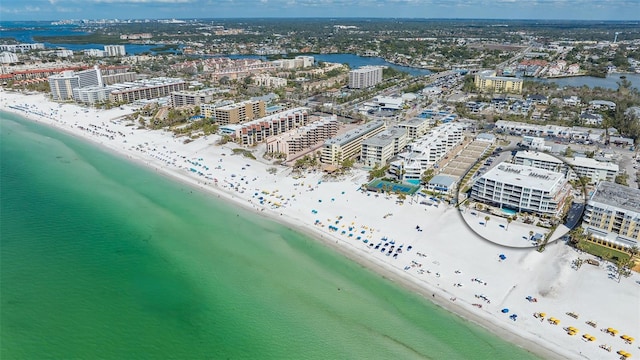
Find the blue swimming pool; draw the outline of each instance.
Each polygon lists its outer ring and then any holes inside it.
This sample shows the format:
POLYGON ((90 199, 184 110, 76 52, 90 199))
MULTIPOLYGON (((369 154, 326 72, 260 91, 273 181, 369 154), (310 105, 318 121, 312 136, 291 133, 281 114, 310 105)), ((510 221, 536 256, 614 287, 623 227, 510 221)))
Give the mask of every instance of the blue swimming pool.
POLYGON ((516 211, 511 209, 507 209, 503 208, 504 209, 501 209, 503 213, 509 216, 515 215, 518 212, 516 211))

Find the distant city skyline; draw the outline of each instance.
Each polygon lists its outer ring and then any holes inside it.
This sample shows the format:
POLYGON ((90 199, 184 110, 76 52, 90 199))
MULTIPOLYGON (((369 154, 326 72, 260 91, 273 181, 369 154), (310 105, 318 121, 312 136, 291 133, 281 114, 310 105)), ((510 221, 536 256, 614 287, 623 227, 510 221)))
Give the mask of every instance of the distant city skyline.
POLYGON ((32 0, 26 3, 22 0, 3 0, 0 9, 0 21, 41 20, 88 19, 154 19, 223 18, 290 18, 305 17, 350 18, 365 17, 422 18, 517 19, 562 20, 640 20, 640 0, 532 0, 528 1, 512 0, 32 0))

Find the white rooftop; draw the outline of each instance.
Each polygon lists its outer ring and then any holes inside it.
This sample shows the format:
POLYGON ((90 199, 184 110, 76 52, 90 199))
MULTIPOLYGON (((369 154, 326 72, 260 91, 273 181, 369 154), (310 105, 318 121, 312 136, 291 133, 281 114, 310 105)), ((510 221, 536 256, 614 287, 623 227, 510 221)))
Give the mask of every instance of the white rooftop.
POLYGON ((564 178, 563 174, 533 167, 506 163, 502 163, 481 176, 482 178, 506 184, 516 185, 521 187, 546 191, 551 192, 558 183, 562 182, 564 178))

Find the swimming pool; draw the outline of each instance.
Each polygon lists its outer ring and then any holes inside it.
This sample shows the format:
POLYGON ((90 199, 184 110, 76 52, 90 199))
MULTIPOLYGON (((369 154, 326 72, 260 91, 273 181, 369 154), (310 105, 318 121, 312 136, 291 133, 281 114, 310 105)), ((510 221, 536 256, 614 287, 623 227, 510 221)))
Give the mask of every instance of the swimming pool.
POLYGON ((504 209, 501 209, 504 214, 511 216, 516 214, 517 212, 517 211, 510 209, 502 208, 504 209))

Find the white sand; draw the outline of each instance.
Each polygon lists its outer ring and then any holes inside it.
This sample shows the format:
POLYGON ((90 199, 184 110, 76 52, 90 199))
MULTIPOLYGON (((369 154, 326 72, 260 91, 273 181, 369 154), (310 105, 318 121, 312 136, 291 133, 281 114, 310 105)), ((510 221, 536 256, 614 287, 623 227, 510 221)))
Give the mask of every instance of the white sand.
MULTIPOLYGON (((618 359, 618 349, 639 356, 638 343, 627 344, 619 336, 626 334, 638 339, 640 335, 640 276, 636 273, 620 282, 611 278, 608 262, 597 267, 586 264, 578 271, 571 268, 571 261, 579 257, 586 259, 588 255, 580 254, 562 243, 550 244, 542 254, 532 249, 505 248, 482 239, 466 227, 457 209, 441 204, 437 208, 408 201, 398 206, 395 197, 360 192, 358 188, 366 181, 367 173, 357 170, 342 180, 323 181, 320 173, 308 174, 296 180, 289 169, 278 165, 275 176, 266 172, 271 166, 261 159, 252 160, 230 153, 236 145, 215 146, 216 135, 187 144, 164 131, 140 130, 112 120, 132 112, 131 108, 98 111, 68 104, 61 105, 47 101, 44 95, 25 95, 1 91, 0 109, 20 114, 98 143, 130 159, 147 165, 175 178, 247 207, 311 234, 346 255, 390 279, 420 293, 440 305, 546 358, 618 359), (395 241, 394 255, 401 244, 403 251, 394 258, 364 243, 364 239, 389 251, 391 244, 384 246, 386 242, 395 241), (555 326, 534 317, 534 312, 543 312, 560 320, 560 324, 555 326), (619 329, 618 336, 612 336, 600 330, 609 327, 619 329), (568 326, 579 328, 579 334, 571 336, 563 329, 568 326), (596 341, 588 342, 581 336, 586 333, 596 336, 596 341), (611 345, 612 353, 601 349, 600 344, 611 345), (578 320, 568 316, 567 311, 579 314, 578 320), (586 325, 586 321, 597 322, 596 328, 586 325), (526 301, 527 295, 536 298, 537 302, 526 301), (506 260, 499 261, 498 254, 506 254, 506 260), (510 314, 518 314, 517 321, 509 319, 510 314), (17 105, 30 111, 8 108, 17 105), (329 231, 329 225, 338 227, 338 231, 329 231), (508 315, 501 312, 502 308, 510 308, 508 315)), ((490 221, 488 227, 495 227, 494 233, 528 234, 515 223, 506 231, 490 221)))

